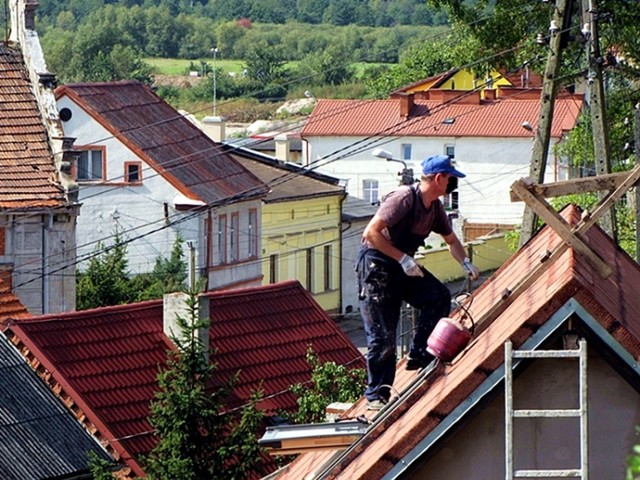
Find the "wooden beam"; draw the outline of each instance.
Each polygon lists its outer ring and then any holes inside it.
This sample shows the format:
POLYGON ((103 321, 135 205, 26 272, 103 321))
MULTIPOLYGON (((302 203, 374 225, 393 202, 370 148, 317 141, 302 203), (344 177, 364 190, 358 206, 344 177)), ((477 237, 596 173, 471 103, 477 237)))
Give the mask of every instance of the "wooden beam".
MULTIPOLYGON (((543 198, 550 198, 568 195, 600 191, 611 191, 617 188, 627 179, 629 172, 620 172, 590 177, 580 178, 545 184, 536 184, 531 186, 527 185, 528 189, 534 191, 543 198)), ((510 192, 510 198, 512 202, 523 201, 512 189, 510 192)), ((523 180, 526 184, 531 180, 523 180)))
POLYGON ((544 198, 527 188, 521 180, 513 184, 511 188, 523 199, 536 215, 542 219, 570 246, 576 251, 587 259, 603 278, 607 278, 612 272, 611 267, 580 238, 578 234, 572 231, 570 225, 546 202, 544 198))

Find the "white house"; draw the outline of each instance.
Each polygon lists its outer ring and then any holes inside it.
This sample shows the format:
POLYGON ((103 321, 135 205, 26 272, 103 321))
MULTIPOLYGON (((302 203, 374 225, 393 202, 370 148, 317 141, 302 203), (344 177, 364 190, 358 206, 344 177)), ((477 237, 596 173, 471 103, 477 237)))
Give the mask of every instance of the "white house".
POLYGON ((82 204, 82 213, 78 220, 78 257, 88 259, 99 245, 111 245, 116 232, 127 242, 129 266, 132 273, 151 272, 157 256, 168 257, 177 235, 185 240, 190 253, 189 263, 195 262, 196 275, 208 278, 207 289, 235 286, 261 285, 260 238, 261 199, 268 193, 268 187, 227 153, 216 143, 147 87, 134 80, 108 83, 68 84, 56 90, 57 103, 65 134, 76 139, 74 148, 80 153, 72 171, 79 185, 79 200, 82 204))
MULTIPOLYGON (((509 186, 517 179, 528 176, 534 135, 536 131, 540 102, 540 89, 502 88, 497 96, 495 90, 485 90, 481 99, 480 92, 452 90, 431 90, 408 94, 402 93, 388 100, 320 100, 301 132, 303 143, 303 165, 345 181, 348 193, 370 202, 376 202, 399 183, 398 173, 403 170, 402 162, 419 177, 421 160, 435 154, 448 154, 467 177, 461 180, 458 191, 444 202, 467 223, 515 225, 521 222, 523 203, 510 203, 509 186), (399 162, 373 157, 372 150, 377 147, 388 150, 399 162)), ((553 147, 564 139, 565 134, 574 127, 583 104, 583 95, 562 94, 556 99, 546 177, 549 182, 568 178, 569 170, 565 161, 557 156, 553 147)))

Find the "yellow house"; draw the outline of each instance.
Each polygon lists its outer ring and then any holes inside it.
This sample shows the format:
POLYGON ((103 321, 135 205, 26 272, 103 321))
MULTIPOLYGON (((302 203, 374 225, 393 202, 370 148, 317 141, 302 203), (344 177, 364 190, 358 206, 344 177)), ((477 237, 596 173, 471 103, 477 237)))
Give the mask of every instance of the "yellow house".
POLYGON ((342 204, 346 195, 344 188, 338 184, 338 179, 307 170, 290 163, 285 163, 266 156, 242 150, 242 155, 234 155, 245 167, 272 189, 263 201, 261 220, 261 259, 264 284, 296 279, 309 291, 324 310, 330 312, 341 312, 341 222, 342 204))
POLYGON ((440 74, 420 80, 405 86, 391 93, 391 95, 403 93, 415 93, 433 89, 466 91, 475 90, 495 89, 498 87, 514 87, 518 88, 531 87, 537 87, 541 86, 541 77, 531 72, 528 68, 522 69, 516 72, 510 72, 493 70, 484 77, 486 78, 480 78, 470 70, 456 68, 440 74))

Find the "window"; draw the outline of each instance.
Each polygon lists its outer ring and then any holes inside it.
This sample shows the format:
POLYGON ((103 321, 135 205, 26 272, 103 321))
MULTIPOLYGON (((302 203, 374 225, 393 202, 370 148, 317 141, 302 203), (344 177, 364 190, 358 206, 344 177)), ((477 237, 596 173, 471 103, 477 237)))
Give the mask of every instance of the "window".
POLYGON ((218 264, 222 264, 226 263, 227 236, 227 215, 220 215, 218 221, 218 264))
POLYGON ((313 293, 313 279, 314 271, 313 266, 314 248, 313 247, 306 249, 306 287, 309 292, 313 293))
POLYGON ((141 183, 142 178, 141 177, 142 174, 141 169, 141 162, 125 162, 125 174, 124 178, 126 183, 141 183))
POLYGON ((255 209, 250 209, 248 219, 248 254, 249 258, 256 258, 258 254, 257 249, 258 249, 257 210, 255 209))
POLYGON ((231 262, 235 262, 239 260, 239 212, 231 213, 230 236, 229 244, 230 260, 231 262))
POLYGON ((272 254, 269 258, 269 280, 270 284, 275 284, 278 280, 278 274, 277 270, 278 264, 278 254, 272 254))
POLYGON ((401 160, 406 161, 411 161, 412 159, 412 145, 410 144, 402 144, 401 147, 401 160))
POLYGON ((328 246, 324 246, 324 255, 323 259, 324 265, 324 291, 328 291, 331 290, 331 281, 332 271, 331 266, 332 264, 331 245, 326 245, 328 246))
POLYGON ((445 145, 445 155, 449 156, 452 160, 455 158, 455 146, 453 145, 445 145))
POLYGON ((372 204, 377 203, 379 199, 379 188, 378 181, 373 179, 364 179, 363 182, 363 196, 364 200, 372 204))
POLYGON ((89 149, 81 151, 80 155, 77 162, 76 174, 77 180, 100 180, 104 179, 103 162, 103 148, 97 148, 95 149, 89 149))

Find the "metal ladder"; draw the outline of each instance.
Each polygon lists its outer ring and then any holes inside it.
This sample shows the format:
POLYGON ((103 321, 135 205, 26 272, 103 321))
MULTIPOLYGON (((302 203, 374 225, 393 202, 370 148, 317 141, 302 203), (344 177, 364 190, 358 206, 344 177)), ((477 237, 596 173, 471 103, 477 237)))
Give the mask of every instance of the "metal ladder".
POLYGON ((513 350, 511 341, 505 342, 505 442, 505 467, 505 479, 524 478, 572 477, 588 480, 588 428, 587 405, 587 357, 586 340, 580 339, 578 350, 513 350), (567 417, 580 417, 580 469, 540 470, 514 470, 513 459, 513 418, 550 417, 554 418, 567 417), (524 359, 527 358, 579 358, 579 409, 515 410, 513 409, 513 359, 524 359))

